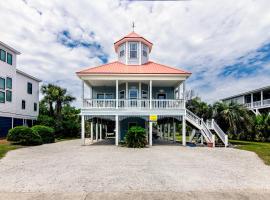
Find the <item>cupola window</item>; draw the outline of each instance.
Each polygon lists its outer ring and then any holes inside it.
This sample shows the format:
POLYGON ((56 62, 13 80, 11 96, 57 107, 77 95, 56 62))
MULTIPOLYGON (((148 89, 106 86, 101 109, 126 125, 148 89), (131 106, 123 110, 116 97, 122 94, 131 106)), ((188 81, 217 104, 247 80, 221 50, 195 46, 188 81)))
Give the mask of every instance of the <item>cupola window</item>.
POLYGON ((131 59, 137 59, 138 46, 136 42, 133 42, 129 44, 129 48, 130 52, 129 55, 131 59))
POLYGON ((144 57, 147 57, 147 47, 144 43, 143 45, 143 49, 142 53, 144 57))
POLYGON ((123 57, 125 54, 125 45, 124 44, 120 46, 120 48, 119 57, 123 57))

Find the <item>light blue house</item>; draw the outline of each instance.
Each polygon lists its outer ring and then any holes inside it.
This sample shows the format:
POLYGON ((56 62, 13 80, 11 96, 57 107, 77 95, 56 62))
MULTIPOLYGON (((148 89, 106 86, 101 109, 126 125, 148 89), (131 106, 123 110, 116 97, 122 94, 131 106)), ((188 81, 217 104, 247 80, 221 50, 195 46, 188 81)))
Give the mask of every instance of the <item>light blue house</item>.
POLYGON ((153 142, 153 138, 159 140, 165 139, 175 141, 175 136, 178 123, 182 125, 182 144, 186 146, 186 120, 197 129, 201 132, 203 140, 208 143, 214 143, 214 138, 213 129, 217 133, 226 146, 227 142, 226 135, 217 129, 214 121, 206 123, 191 112, 186 110, 185 103, 185 82, 192 73, 183 70, 150 61, 149 58, 153 44, 141 36, 133 32, 114 43, 115 51, 119 60, 110 63, 95 67, 91 67, 77 72, 77 76, 82 80, 82 98, 83 104, 81 109, 82 123, 82 141, 84 145, 87 138, 92 143, 110 137, 115 138, 115 144, 118 145, 119 141, 124 139, 125 134, 130 127, 137 125, 146 129, 149 145, 151 146, 153 142), (85 121, 90 123, 90 132, 86 139, 85 128, 85 121), (149 120, 154 118, 158 120, 149 120))

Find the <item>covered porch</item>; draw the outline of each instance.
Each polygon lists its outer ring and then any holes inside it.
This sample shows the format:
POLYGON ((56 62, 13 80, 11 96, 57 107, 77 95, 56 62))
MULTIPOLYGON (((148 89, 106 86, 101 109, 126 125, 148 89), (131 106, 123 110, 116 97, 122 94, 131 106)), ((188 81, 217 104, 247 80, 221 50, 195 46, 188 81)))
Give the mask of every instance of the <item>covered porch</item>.
POLYGON ((135 126, 139 126, 145 128, 147 139, 148 146, 166 144, 180 144, 179 138, 181 138, 181 142, 184 147, 186 144, 186 124, 184 115, 177 115, 173 116, 165 115, 159 115, 158 120, 154 122, 149 120, 149 115, 132 115, 98 116, 82 115, 82 130, 81 135, 82 145, 93 145, 97 144, 106 145, 115 145, 117 146, 124 141, 125 135, 130 127, 135 126))

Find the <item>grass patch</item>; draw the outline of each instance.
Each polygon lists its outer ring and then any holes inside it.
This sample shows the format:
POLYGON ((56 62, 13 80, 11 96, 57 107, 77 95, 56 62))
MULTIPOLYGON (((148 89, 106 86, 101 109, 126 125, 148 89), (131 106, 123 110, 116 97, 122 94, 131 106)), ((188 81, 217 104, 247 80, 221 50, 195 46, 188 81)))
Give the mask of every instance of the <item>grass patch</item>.
POLYGON ((258 142, 244 141, 234 140, 230 140, 229 142, 234 145, 236 145, 237 150, 238 149, 250 151, 254 152, 263 160, 266 165, 270 165, 270 143, 264 142, 258 142))
POLYGON ((0 140, 0 159, 4 157, 8 151, 14 150, 22 147, 23 146, 17 145, 11 144, 11 143, 5 140, 0 140))

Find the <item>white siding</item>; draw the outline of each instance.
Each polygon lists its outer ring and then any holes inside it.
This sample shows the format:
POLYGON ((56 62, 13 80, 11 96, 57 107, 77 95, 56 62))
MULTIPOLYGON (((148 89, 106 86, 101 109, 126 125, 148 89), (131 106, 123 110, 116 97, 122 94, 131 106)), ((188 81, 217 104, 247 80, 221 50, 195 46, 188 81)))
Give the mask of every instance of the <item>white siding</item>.
POLYGON ((34 103, 37 103, 38 105, 39 100, 39 82, 30 78, 19 73, 17 73, 16 80, 17 87, 16 88, 17 92, 16 97, 16 108, 17 114, 24 116, 26 118, 36 118, 38 115, 38 106, 37 107, 37 111, 34 111, 34 103), (28 82, 32 83, 32 94, 28 94, 27 91, 27 84, 28 82), (26 103, 25 110, 22 109, 22 100, 25 100, 26 103))
MULTIPOLYGON (((12 54, 12 65, 10 65, 6 62, 0 61, 0 76, 6 80, 7 77, 12 78, 12 101, 10 102, 5 101, 5 103, 0 103, 0 116, 5 117, 9 117, 29 119, 36 119, 38 115, 39 90, 39 82, 17 71, 16 70, 16 61, 17 57, 16 53, 5 47, 4 45, 0 44, 0 48, 11 54, 12 54), (27 94, 27 82, 32 82, 32 95, 27 94), (26 109, 22 111, 21 107, 22 99, 26 100, 26 109), (37 103, 37 111, 34 111, 34 102, 37 103)), ((1 90, 6 92, 7 88, 5 90, 1 90)))
MULTIPOLYGON (((9 64, 0 60, 0 77, 5 79, 8 77, 12 78, 12 102, 10 102, 0 103, 0 116, 9 116, 16 113, 15 98, 14 98, 16 77, 16 54, 10 51, 2 45, 0 43, 0 49, 2 49, 11 54, 12 54, 12 65, 9 64)), ((0 90, 5 92, 6 95, 6 90, 1 90, 0 88, 0 90)), ((6 58, 7 60, 7 57, 6 58)))

